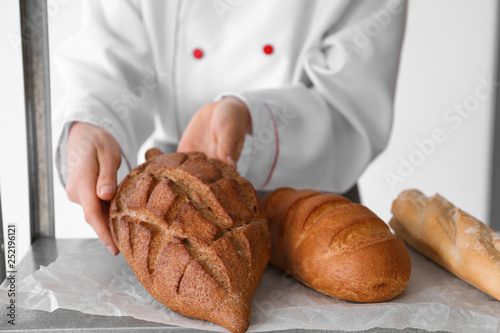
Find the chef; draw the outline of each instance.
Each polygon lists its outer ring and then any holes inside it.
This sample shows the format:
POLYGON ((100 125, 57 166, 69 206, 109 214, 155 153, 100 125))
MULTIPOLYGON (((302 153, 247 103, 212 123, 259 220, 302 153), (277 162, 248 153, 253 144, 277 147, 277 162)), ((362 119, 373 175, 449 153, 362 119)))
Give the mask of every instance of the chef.
POLYGON ((84 2, 82 29, 59 49, 58 69, 66 88, 66 93, 56 112, 56 122, 60 127, 56 158, 60 176, 70 200, 81 205, 86 219, 112 254, 118 253, 107 225, 107 202, 112 198, 117 187, 117 171, 122 164, 129 169, 137 164, 138 150, 148 138, 164 152, 185 151, 201 151, 212 157, 237 166, 239 172, 259 190, 270 190, 283 186, 342 193, 350 189, 367 166, 386 146, 391 130, 395 89, 406 14, 406 0, 255 0, 175 1, 91 0, 84 2))

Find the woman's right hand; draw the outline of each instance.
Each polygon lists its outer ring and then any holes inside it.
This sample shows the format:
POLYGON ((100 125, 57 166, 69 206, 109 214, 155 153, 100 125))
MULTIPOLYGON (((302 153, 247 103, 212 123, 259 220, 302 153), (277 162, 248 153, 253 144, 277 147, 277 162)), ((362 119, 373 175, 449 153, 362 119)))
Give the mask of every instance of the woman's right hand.
POLYGON ((114 196, 117 186, 117 172, 121 163, 121 150, 119 144, 107 131, 100 127, 87 123, 75 122, 70 129, 67 141, 66 150, 67 177, 66 192, 69 200, 82 206, 85 219, 92 227, 101 241, 114 256, 120 252, 114 243, 108 226, 109 212, 109 202, 114 196))

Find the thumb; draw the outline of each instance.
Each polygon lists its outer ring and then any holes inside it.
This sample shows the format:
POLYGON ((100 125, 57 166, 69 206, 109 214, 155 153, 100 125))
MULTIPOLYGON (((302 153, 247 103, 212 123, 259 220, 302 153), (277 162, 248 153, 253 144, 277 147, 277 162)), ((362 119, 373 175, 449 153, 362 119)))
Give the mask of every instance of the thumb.
POLYGON ((235 167, 239 158, 244 144, 245 136, 244 132, 236 130, 230 130, 226 131, 219 133, 216 151, 217 158, 235 167))
POLYGON ((117 163, 116 159, 109 156, 105 157, 101 155, 99 158, 99 173, 96 186, 96 192, 98 197, 102 200, 111 200, 114 196, 117 186, 117 172, 121 162, 121 158, 119 158, 117 163))

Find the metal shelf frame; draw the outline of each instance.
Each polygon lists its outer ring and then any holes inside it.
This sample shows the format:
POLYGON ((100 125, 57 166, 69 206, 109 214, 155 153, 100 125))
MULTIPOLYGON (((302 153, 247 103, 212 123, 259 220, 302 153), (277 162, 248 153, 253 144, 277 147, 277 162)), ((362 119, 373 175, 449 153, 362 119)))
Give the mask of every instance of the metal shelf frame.
MULTIPOLYGON (((496 38, 497 47, 496 56, 496 71, 495 75, 496 81, 495 103, 494 110, 494 119, 492 131, 492 141, 491 177, 490 200, 490 214, 489 219, 491 228, 497 231, 500 231, 500 91, 499 87, 500 77, 500 23, 497 19, 496 38)), ((500 4, 497 2, 497 17, 500 17, 500 4)))
POLYGON ((55 238, 53 191, 51 123, 50 84, 49 50, 47 0, 20 0, 20 10, 22 45, 23 66, 28 155, 30 218, 31 244, 39 237, 55 238))
MULTIPOLYGON (((53 177, 52 166, 51 112, 50 95, 50 75, 47 0, 19 0, 22 47, 24 90, 26 123, 28 162, 29 192, 30 224, 30 231, 31 245, 39 238, 55 238, 53 177)), ((5 248, 1 204, 0 196, 0 268, 0 282, 5 279, 7 269, 5 259, 5 248)))

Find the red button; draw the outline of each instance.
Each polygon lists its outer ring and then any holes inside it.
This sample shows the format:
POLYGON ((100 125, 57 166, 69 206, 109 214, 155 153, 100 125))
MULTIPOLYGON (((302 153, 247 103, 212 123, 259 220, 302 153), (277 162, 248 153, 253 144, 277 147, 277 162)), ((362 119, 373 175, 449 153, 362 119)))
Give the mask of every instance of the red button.
POLYGON ((263 47, 263 52, 268 55, 272 54, 274 51, 274 49, 272 45, 268 44, 263 47))
POLYGON ((198 48, 197 48, 193 50, 193 54, 194 58, 199 59, 201 59, 202 58, 204 54, 202 50, 198 48))

